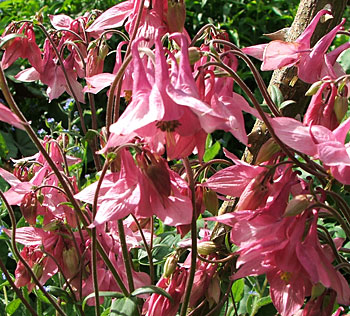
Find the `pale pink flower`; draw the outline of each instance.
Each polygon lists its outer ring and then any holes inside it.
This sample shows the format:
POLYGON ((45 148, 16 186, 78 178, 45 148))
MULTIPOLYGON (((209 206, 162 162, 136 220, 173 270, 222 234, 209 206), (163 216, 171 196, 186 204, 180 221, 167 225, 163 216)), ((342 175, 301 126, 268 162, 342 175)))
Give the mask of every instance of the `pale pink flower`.
MULTIPOLYGON (((98 210, 92 225, 99 225, 108 221, 120 219, 132 213, 133 214, 142 217, 148 217, 155 215, 168 225, 176 226, 190 223, 192 218, 192 205, 190 199, 187 194, 188 187, 185 181, 178 175, 169 169, 161 157, 156 158, 149 152, 146 159, 151 161, 149 165, 145 161, 146 167, 139 162, 139 168, 135 163, 130 153, 125 150, 121 155, 121 168, 119 172, 107 174, 103 181, 98 200, 98 210), (153 178, 147 170, 147 168, 153 169, 153 178), (163 168, 158 165, 157 164, 163 165, 163 168), (160 177, 159 173, 164 175, 160 177)), ((82 191, 75 195, 76 198, 92 205, 97 183, 94 183, 82 191)), ((139 161, 145 159, 141 157, 139 161)))
POLYGON ((162 277, 155 286, 157 286, 164 289, 170 294, 173 299, 173 302, 170 302, 170 300, 164 296, 157 294, 153 294, 148 298, 143 306, 142 314, 148 316, 175 316, 177 312, 184 293, 188 274, 188 271, 184 268, 180 268, 178 267, 175 271, 170 278, 162 277))
POLYGON ((345 144, 344 145, 345 139, 350 127, 350 118, 345 121, 332 131, 325 127, 319 125, 305 126, 300 122, 291 118, 271 118, 271 124, 277 136, 287 145, 293 149, 319 159, 323 162, 326 168, 330 168, 332 175, 340 182, 344 184, 350 184, 349 172, 350 164, 349 143, 345 144))
POLYGON ((348 48, 350 44, 343 45, 327 55, 327 51, 336 35, 339 30, 341 30, 345 22, 345 19, 324 36, 311 48, 310 40, 319 20, 323 15, 330 14, 330 11, 324 9, 318 12, 311 22, 301 35, 293 42, 286 42, 279 40, 275 40, 267 44, 254 46, 242 49, 244 52, 264 61, 261 67, 262 70, 272 70, 279 69, 285 66, 290 67, 294 65, 298 66, 298 77, 302 80, 308 83, 312 83, 317 81, 328 75, 333 78, 337 78, 339 73, 342 71, 336 61, 337 56, 344 50, 348 48))

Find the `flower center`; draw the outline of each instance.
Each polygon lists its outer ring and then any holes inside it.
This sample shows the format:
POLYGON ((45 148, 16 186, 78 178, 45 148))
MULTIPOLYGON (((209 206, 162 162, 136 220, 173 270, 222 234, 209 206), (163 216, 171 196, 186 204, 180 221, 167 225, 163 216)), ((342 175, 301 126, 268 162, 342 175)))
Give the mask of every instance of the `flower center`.
POLYGON ((174 132, 177 127, 181 125, 181 123, 180 122, 176 120, 171 120, 173 121, 159 121, 156 123, 156 127, 160 129, 161 131, 166 132, 164 131, 170 132, 174 132))
POLYGON ((289 283, 290 280, 292 276, 292 273, 288 272, 281 272, 280 276, 281 280, 286 281, 284 282, 289 283))

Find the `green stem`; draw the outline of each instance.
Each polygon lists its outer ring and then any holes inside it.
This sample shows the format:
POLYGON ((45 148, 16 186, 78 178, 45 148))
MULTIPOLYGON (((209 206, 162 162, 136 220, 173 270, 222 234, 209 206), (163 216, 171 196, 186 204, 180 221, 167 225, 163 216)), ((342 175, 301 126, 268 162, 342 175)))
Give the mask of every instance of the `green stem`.
POLYGON ((7 270, 5 265, 1 259, 0 257, 0 268, 4 274, 6 278, 18 297, 20 298, 22 302, 30 312, 33 316, 38 316, 38 315, 31 305, 29 303, 24 297, 18 287, 16 286, 7 270))
POLYGON ((12 208, 9 204, 3 193, 0 190, 0 196, 4 202, 8 210, 11 222, 12 228, 12 234, 11 239, 12 247, 14 252, 18 258, 22 263, 27 270, 35 284, 36 284, 47 298, 54 307, 59 314, 63 316, 67 316, 61 308, 51 296, 47 292, 36 276, 27 262, 21 255, 17 247, 16 242, 16 221, 14 213, 12 208))
MULTIPOLYGON (((149 260, 150 268, 150 272, 151 284, 154 284, 155 277, 154 276, 154 267, 152 255, 151 250, 147 243, 147 241, 145 237, 141 226, 135 215, 131 214, 137 226, 142 238, 147 254, 149 260)), ((151 238, 153 238, 153 234, 152 233, 151 238)))
POLYGON ((130 293, 134 291, 134 284, 133 280, 131 264, 129 254, 127 247, 123 222, 123 220, 119 219, 118 222, 118 230, 122 251, 124 264, 127 276, 129 288, 130 293))
POLYGON ((184 158, 183 161, 186 170, 186 174, 189 187, 191 192, 192 208, 191 234, 191 239, 192 243, 191 246, 191 265, 185 291, 184 298, 180 314, 180 316, 186 316, 187 309, 189 302, 195 274, 196 269, 197 253, 197 228, 196 223, 197 217, 196 219, 195 186, 193 172, 188 158, 184 158))
MULTIPOLYGON (((0 65, 0 87, 6 100, 9 105, 11 109, 19 118, 23 123, 23 125, 28 135, 41 153, 57 177, 63 188, 68 198, 87 232, 91 237, 91 230, 87 229, 88 223, 77 201, 74 197, 74 194, 70 188, 67 182, 48 153, 42 145, 40 141, 22 113, 15 102, 9 90, 1 64, 0 65)), ((122 291, 124 295, 128 295, 128 292, 114 266, 109 259, 108 256, 99 241, 97 239, 97 249, 103 260, 113 275, 118 285, 122 291)))

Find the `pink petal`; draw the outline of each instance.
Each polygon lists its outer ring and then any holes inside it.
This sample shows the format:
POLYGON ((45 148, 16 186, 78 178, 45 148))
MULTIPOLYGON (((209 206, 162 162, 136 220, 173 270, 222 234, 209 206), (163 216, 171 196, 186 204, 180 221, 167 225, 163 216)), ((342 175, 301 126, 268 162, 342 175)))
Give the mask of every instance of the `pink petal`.
POLYGON ((23 122, 19 119, 17 115, 13 113, 10 109, 1 103, 0 104, 0 121, 2 121, 10 124, 20 129, 24 130, 23 122))
POLYGON ((85 78, 88 85, 84 87, 83 92, 89 92, 95 94, 96 94, 100 91, 106 87, 110 86, 112 82, 113 82, 115 78, 115 74, 105 73, 100 73, 102 74, 93 75, 95 76, 85 78))
POLYGON ((265 169, 261 167, 240 165, 235 165, 237 166, 232 166, 219 171, 209 178, 206 182, 201 185, 208 187, 217 192, 221 194, 232 196, 239 197, 250 182, 253 178, 260 174, 265 169))
POLYGON ((55 29, 69 29, 70 26, 73 21, 74 20, 70 17, 66 15, 62 14, 56 15, 52 15, 50 14, 49 16, 51 23, 55 29))
POLYGON ((266 48, 264 52, 262 68, 260 69, 264 71, 269 70, 273 70, 281 68, 281 67, 294 65, 300 58, 300 44, 296 43, 292 43, 280 41, 276 40, 269 43, 266 48))
POLYGON ((328 142, 317 145, 319 157, 321 161, 325 164, 329 166, 337 166, 339 165, 350 166, 350 158, 348 153, 344 145, 338 142, 334 141, 335 142, 328 142))
POLYGON ((112 7, 104 12, 87 28, 86 32, 95 32, 100 33, 106 29, 118 28, 123 25, 125 19, 129 17, 132 11, 134 6, 133 1, 124 1, 112 7))
MULTIPOLYGON (((42 239, 49 234, 45 232, 42 229, 33 227, 22 227, 16 229, 16 242, 20 243, 26 246, 32 246, 41 245, 42 243, 42 239)), ((11 237, 12 234, 11 230, 5 229, 4 228, 5 233, 9 236, 11 237)))
POLYGON ((268 44, 258 44, 260 45, 256 45, 248 47, 243 48, 242 51, 246 54, 258 59, 262 61, 263 59, 263 57, 264 51, 268 44))
POLYGON ((317 153, 317 148, 309 132, 309 127, 303 126, 302 123, 294 119, 285 117, 281 117, 277 118, 274 118, 270 120, 271 125, 279 139, 287 145, 292 148, 296 150, 311 156, 315 156, 317 153))

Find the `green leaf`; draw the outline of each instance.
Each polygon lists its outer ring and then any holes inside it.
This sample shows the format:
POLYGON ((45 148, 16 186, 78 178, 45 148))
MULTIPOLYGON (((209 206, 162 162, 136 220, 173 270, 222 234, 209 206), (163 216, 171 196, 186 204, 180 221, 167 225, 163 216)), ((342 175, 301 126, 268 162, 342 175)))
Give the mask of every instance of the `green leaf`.
POLYGON ((159 287, 152 285, 148 285, 150 286, 144 286, 137 289, 130 294, 133 296, 134 296, 151 293, 154 294, 152 293, 158 294, 164 296, 170 300, 172 303, 173 301, 173 299, 170 294, 163 289, 159 287))
POLYGON ((9 150, 7 147, 6 142, 4 138, 0 132, 0 157, 2 158, 6 158, 7 154, 8 154, 9 150))
POLYGON ((236 303, 240 302, 243 296, 244 292, 244 279, 239 279, 235 281, 232 286, 232 294, 236 303))
POLYGON ((37 297, 43 302, 47 304, 50 304, 50 302, 46 296, 45 296, 41 290, 36 290, 35 292, 37 297))
POLYGON ((72 303, 72 300, 67 291, 64 290, 59 287, 50 285, 48 286, 47 287, 47 292, 48 292, 53 295, 62 299, 66 302, 68 302, 72 303))
POLYGON ((100 315, 103 316, 109 316, 110 314, 110 308, 108 308, 100 315))
POLYGON ((270 85, 268 89, 268 91, 270 95, 272 100, 277 106, 279 108, 284 100, 283 95, 279 88, 275 85, 270 85))
POLYGON ((346 73, 349 73, 350 71, 350 49, 348 49, 341 53, 338 59, 338 61, 346 73))
POLYGON ((9 303, 6 307, 6 309, 5 309, 7 314, 11 315, 17 310, 21 303, 21 300, 18 298, 14 300, 9 303))
POLYGON ((221 148, 221 146, 219 142, 217 140, 213 145, 206 150, 204 155, 203 158, 204 162, 207 162, 215 158, 216 156, 219 152, 221 148))
POLYGON ((112 303, 111 307, 110 316, 139 316, 138 308, 137 299, 136 297, 122 297, 124 298, 117 299, 112 303))
POLYGON ((86 134, 83 138, 84 140, 88 141, 92 140, 96 137, 99 137, 100 135, 98 131, 91 129, 89 129, 86 134))
MULTIPOLYGON (((126 297, 121 293, 120 292, 104 291, 100 291, 99 294, 100 297, 107 297, 118 298, 118 299, 126 297)), ((82 305, 82 309, 84 310, 86 304, 88 299, 96 297, 94 292, 85 297, 85 298, 82 305)))
POLYGON ((258 300, 257 305, 260 307, 267 305, 273 302, 272 301, 272 300, 270 296, 265 296, 267 297, 263 297, 258 300))

